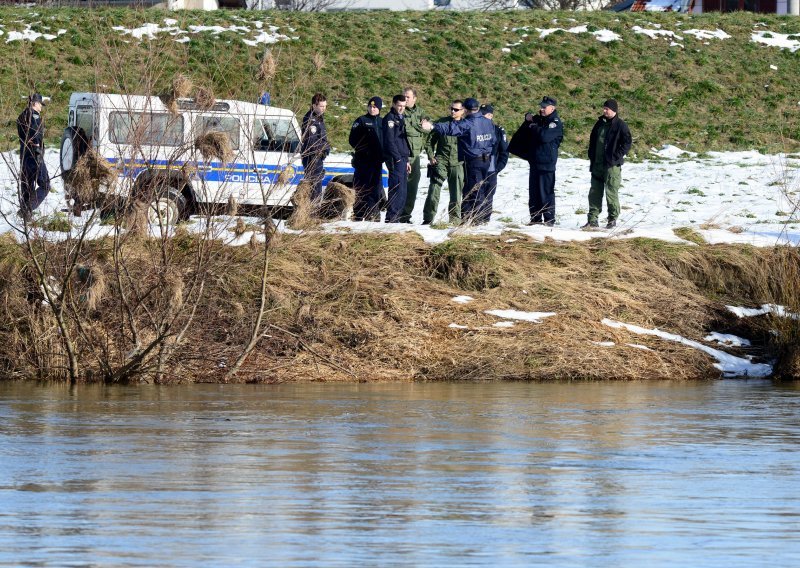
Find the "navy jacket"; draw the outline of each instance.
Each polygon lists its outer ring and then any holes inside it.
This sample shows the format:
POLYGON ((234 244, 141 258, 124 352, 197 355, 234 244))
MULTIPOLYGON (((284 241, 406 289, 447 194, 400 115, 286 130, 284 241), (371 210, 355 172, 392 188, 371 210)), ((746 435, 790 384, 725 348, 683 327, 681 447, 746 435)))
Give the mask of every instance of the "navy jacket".
POLYGON ((407 136, 404 117, 398 114, 392 109, 383 119, 383 144, 384 156, 387 166, 391 167, 399 161, 408 159, 410 155, 410 147, 407 136))
MULTIPOLYGON (((617 114, 610 122, 609 129, 605 137, 605 145, 604 152, 606 168, 616 166, 621 166, 624 162, 624 157, 630 150, 632 143, 632 139, 630 131, 626 124, 617 114)), ((593 128, 590 137, 588 155, 590 162, 590 172, 593 164, 599 129, 607 119, 601 115, 593 128)))
POLYGON ((353 124, 349 136, 349 144, 354 148, 354 162, 365 163, 379 163, 383 162, 383 119, 379 116, 373 116, 366 114, 356 119, 353 124))
POLYGON ((558 157, 559 147, 563 139, 563 125, 557 112, 556 110, 548 116, 535 115, 528 127, 529 131, 529 143, 528 160, 532 167, 540 171, 555 171, 558 157))
POLYGON ((43 155, 43 137, 44 131, 43 124, 40 113, 34 111, 32 107, 28 106, 19 116, 17 120, 18 135, 20 142, 20 155, 22 159, 32 159, 37 160, 43 155))
POLYGON ((459 121, 454 121, 443 123, 436 123, 432 126, 437 133, 452 136, 458 137, 459 149, 459 160, 466 160, 491 156, 495 138, 494 124, 478 113, 470 115, 459 121))
POLYGON ((302 122, 302 135, 300 147, 301 156, 305 160, 311 159, 312 157, 324 159, 330 152, 330 145, 327 138, 327 134, 323 116, 317 116, 311 108, 304 116, 302 122))

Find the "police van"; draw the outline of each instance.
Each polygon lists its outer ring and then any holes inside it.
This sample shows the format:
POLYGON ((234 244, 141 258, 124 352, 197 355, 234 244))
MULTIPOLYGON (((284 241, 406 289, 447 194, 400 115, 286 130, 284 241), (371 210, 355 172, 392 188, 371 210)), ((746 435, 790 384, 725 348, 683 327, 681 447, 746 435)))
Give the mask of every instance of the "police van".
MULTIPOLYGON (((231 100, 215 100, 209 104, 188 98, 166 102, 159 97, 100 93, 72 93, 69 104, 68 125, 62 137, 60 158, 67 196, 77 195, 70 186, 71 172, 84 152, 91 149, 113 166, 118 175, 115 182, 98 187, 103 203, 127 204, 144 200, 148 205, 148 216, 152 222, 163 220, 174 222, 227 205, 234 201, 246 209, 256 207, 280 215, 289 212, 297 185, 303 180, 303 169, 299 155, 300 129, 293 111, 263 104, 231 100), (226 159, 204 153, 200 141, 209 133, 223 133, 229 141, 226 159)), ((338 163, 329 158, 325 163, 324 186, 333 181, 352 187, 353 169, 349 163, 338 163)))

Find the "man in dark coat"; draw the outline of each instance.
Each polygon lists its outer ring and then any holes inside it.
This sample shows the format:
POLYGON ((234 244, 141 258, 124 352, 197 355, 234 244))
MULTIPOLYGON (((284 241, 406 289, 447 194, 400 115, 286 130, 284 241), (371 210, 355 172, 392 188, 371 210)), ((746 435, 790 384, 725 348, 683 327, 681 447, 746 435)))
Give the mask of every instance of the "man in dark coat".
POLYGON ((624 158, 630 150, 632 143, 631 133, 627 125, 618 115, 618 102, 612 98, 603 102, 603 113, 598 119, 591 132, 588 153, 590 163, 591 181, 589 196, 589 204, 588 221, 582 228, 589 230, 599 227, 598 219, 602 209, 603 193, 605 192, 608 210, 607 229, 614 229, 620 212, 619 191, 621 183, 621 166, 624 162, 624 158))
POLYGON ((312 201, 321 202, 323 193, 322 184, 324 176, 324 160, 330 152, 330 146, 328 139, 323 116, 327 106, 327 98, 321 93, 317 93, 312 97, 310 110, 304 116, 302 122, 302 134, 300 148, 302 162, 304 170, 304 179, 312 186, 311 195, 312 201))
POLYGON ((556 99, 546 96, 540 101, 539 115, 526 114, 524 127, 528 129, 527 158, 530 164, 529 181, 529 203, 530 225, 541 224, 551 226, 555 224, 555 174, 559 148, 563 138, 563 125, 556 109, 556 99))
POLYGON ((21 170, 20 177, 20 216, 27 221, 31 219, 32 212, 37 209, 49 192, 50 188, 49 176, 44 161, 44 126, 41 116, 43 97, 37 93, 29 97, 28 107, 18 116, 17 124, 20 147, 21 170))
POLYGON ((368 101, 366 113, 354 121, 349 136, 349 142, 354 150, 353 162, 354 171, 353 186, 356 196, 354 207, 354 220, 380 221, 380 202, 383 196, 382 175, 383 153, 383 123, 380 113, 382 106, 382 98, 375 96, 368 101))
POLYGON ((388 202, 386 212, 385 223, 397 223, 402 222, 403 209, 406 203, 408 175, 411 171, 411 165, 408 160, 411 152, 406 130, 404 115, 406 100, 405 95, 395 95, 393 99, 392 108, 383 119, 383 142, 384 158, 389 171, 388 190, 388 202))
POLYGON ((485 189, 477 206, 475 217, 475 224, 485 224, 489 222, 493 208, 493 199, 496 192, 498 175, 504 169, 507 164, 509 156, 508 147, 508 142, 505 130, 500 126, 493 123, 494 111, 493 105, 485 104, 480 107, 481 112, 486 120, 492 121, 495 133, 494 142, 492 149, 489 170, 489 174, 486 180, 485 189))

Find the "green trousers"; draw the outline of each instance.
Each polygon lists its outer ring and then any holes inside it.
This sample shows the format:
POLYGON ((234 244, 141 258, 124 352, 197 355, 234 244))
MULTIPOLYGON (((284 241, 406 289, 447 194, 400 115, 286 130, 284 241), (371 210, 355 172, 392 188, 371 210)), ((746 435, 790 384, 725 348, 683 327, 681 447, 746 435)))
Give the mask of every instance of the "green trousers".
POLYGON ((423 212, 423 224, 429 224, 433 222, 437 212, 440 198, 441 185, 446 181, 448 185, 450 197, 448 206, 449 222, 453 224, 461 224, 461 213, 462 191, 464 183, 464 168, 462 163, 449 167, 440 162, 435 165, 423 212))
POLYGON ((614 166, 610 168, 607 168, 603 175, 599 176, 593 173, 591 177, 591 185, 588 199, 589 203, 588 221, 591 223, 597 222, 599 216, 602 211, 603 197, 605 191, 609 220, 616 220, 619 216, 620 212, 619 195, 619 189, 621 185, 621 166, 614 166))
POLYGON ((415 203, 417 197, 419 182, 421 177, 420 154, 415 157, 408 160, 411 166, 411 171, 408 176, 406 200, 402 213, 399 219, 402 222, 410 222, 415 203))

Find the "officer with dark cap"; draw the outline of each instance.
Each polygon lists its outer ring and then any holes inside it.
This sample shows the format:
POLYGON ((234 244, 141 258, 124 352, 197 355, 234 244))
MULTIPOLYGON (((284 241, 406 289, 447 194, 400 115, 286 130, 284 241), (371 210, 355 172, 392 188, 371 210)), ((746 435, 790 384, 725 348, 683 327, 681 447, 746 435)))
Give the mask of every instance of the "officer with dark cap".
POLYGON ((491 159, 489 169, 489 174, 486 181, 486 189, 482 194, 482 198, 477 207, 475 215, 475 224, 485 224, 489 222, 493 208, 493 199, 496 192, 498 176, 507 164, 509 156, 508 143, 506 132, 503 127, 493 123, 494 111, 493 105, 489 104, 484 104, 479 108, 484 118, 492 122, 495 132, 495 136, 491 154, 491 159))
POLYGON ((428 132, 434 130, 440 134, 457 137, 459 146, 459 158, 465 161, 466 179, 463 192, 462 213, 462 223, 474 221, 475 207, 482 199, 482 194, 488 175, 495 135, 494 125, 481 114, 479 102, 473 98, 467 98, 464 102, 464 106, 469 113, 464 120, 432 124, 427 118, 421 122, 421 127, 428 132))
POLYGON ((44 162, 44 127, 41 115, 44 100, 41 94, 35 93, 29 97, 27 107, 18 117, 17 124, 20 147, 21 170, 20 181, 20 216, 26 221, 30 220, 33 211, 37 209, 50 191, 49 175, 44 162))
POLYGON ((386 211, 385 222, 390 223, 402 223, 402 212, 406 203, 408 176, 411 171, 411 165, 409 161, 411 150, 407 136, 404 115, 407 98, 403 95, 395 95, 393 99, 392 108, 383 119, 383 141, 384 159, 389 170, 388 193, 388 202, 386 211))
POLYGON ((368 100, 366 113, 355 120, 350 130, 349 141, 354 150, 352 163, 354 168, 353 186, 356 196, 356 200, 354 204, 354 220, 380 221, 380 202, 383 196, 382 177, 383 149, 383 123, 380 113, 383 104, 381 97, 375 96, 368 100))
POLYGON ((529 201, 530 225, 541 224, 551 226, 555 224, 555 173, 559 147, 563 139, 563 125, 556 109, 557 102, 553 97, 545 96, 539 104, 540 109, 538 115, 527 113, 522 128, 527 130, 527 158, 530 164, 529 181, 529 201))

